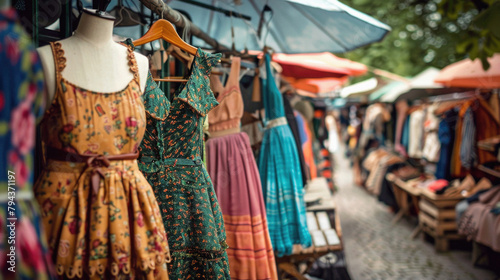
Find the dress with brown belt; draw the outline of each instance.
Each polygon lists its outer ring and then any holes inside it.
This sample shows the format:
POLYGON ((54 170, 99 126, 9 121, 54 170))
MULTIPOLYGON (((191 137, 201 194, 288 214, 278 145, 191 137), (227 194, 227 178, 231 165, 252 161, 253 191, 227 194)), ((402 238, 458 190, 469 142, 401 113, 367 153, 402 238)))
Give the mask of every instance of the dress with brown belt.
POLYGON ((134 77, 124 90, 110 93, 93 92, 72 84, 62 76, 66 61, 61 42, 51 43, 55 62, 57 87, 53 103, 41 122, 41 136, 45 148, 46 164, 35 186, 35 195, 42 209, 43 221, 53 259, 58 274, 66 278, 107 279, 168 279, 166 264, 170 259, 168 244, 158 205, 151 187, 138 168, 136 151, 145 131, 145 110, 142 102, 137 63, 131 48, 128 54, 129 64, 134 77))

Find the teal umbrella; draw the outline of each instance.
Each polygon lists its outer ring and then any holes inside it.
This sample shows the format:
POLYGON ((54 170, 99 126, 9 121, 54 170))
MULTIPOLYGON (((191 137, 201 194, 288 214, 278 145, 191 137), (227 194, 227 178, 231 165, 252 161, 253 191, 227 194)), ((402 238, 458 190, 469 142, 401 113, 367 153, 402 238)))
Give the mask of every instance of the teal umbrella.
POLYGON ((407 91, 408 86, 409 87, 408 83, 399 81, 394 81, 374 92, 370 95, 369 99, 371 102, 378 101, 383 96, 387 94, 392 94, 392 92, 398 92, 402 90, 407 91))
MULTIPOLYGON (((389 26, 336 0, 243 0, 217 0, 207 1, 167 0, 166 4, 174 9, 186 12, 194 24, 221 43, 227 46, 234 44, 236 49, 262 50, 264 45, 271 47, 278 53, 307 53, 326 52, 343 53, 382 40, 390 30, 389 26), (213 10, 219 8, 230 12, 224 13, 213 10), (231 12, 237 13, 243 16, 231 16, 231 12), (206 7, 208 2, 213 8, 206 7)), ((205 43, 195 37, 192 43, 197 46, 208 47, 205 43)))

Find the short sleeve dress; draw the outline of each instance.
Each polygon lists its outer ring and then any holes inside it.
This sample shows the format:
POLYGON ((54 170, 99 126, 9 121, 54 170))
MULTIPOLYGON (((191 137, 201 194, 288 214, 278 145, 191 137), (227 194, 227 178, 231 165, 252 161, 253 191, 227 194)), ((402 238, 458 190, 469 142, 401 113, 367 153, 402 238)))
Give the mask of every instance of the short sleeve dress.
POLYGON ((212 68, 220 58, 219 54, 213 55, 198 49, 188 81, 179 89, 170 105, 159 88, 151 90, 145 96, 147 116, 146 136, 140 146, 140 168, 152 186, 161 211, 162 218, 167 231, 172 260, 168 267, 170 279, 230 279, 225 229, 221 211, 211 180, 203 164, 203 126, 207 113, 218 104, 210 88, 209 76, 212 68))

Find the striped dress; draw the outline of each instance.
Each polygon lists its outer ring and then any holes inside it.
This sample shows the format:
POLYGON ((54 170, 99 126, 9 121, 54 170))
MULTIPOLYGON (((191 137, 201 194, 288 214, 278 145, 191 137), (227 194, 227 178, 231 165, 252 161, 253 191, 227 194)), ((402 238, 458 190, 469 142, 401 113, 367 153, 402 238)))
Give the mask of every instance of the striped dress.
POLYGON ((266 125, 261 148, 259 162, 259 171, 261 178, 266 207, 269 231, 271 235, 272 245, 278 256, 290 255, 294 244, 300 244, 308 248, 311 244, 311 238, 307 228, 303 186, 299 159, 295 142, 290 128, 287 124, 282 97, 273 78, 270 66, 270 57, 267 53, 265 58, 267 77, 263 82, 263 99, 266 112, 266 125))

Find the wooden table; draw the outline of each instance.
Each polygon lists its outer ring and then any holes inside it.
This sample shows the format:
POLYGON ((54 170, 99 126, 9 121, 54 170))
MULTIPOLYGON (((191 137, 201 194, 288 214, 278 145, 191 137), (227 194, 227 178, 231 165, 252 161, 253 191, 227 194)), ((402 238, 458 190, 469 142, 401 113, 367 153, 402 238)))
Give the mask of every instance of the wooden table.
POLYGON ((329 218, 331 226, 335 230, 340 241, 340 243, 335 245, 319 246, 312 246, 308 248, 303 248, 299 245, 295 245, 292 255, 279 258, 277 258, 278 272, 281 275, 286 273, 300 280, 308 280, 302 275, 304 271, 300 272, 298 267, 300 263, 307 263, 306 271, 314 261, 330 252, 343 250, 342 239, 342 233, 339 216, 336 207, 333 195, 332 195, 324 178, 317 178, 308 184, 304 198, 305 202, 319 201, 319 203, 309 207, 306 209, 308 213, 313 213, 317 217, 318 213, 322 213, 326 212, 329 218))
MULTIPOLYGON (((422 189, 417 186, 418 182, 423 181, 419 178, 406 181, 402 180, 394 174, 389 173, 385 176, 387 180, 392 183, 394 195, 399 208, 398 212, 394 218, 391 223, 394 225, 404 216, 410 216, 410 211, 411 207, 414 207, 418 215, 419 209, 419 202, 422 190, 422 189)), ((415 238, 421 232, 421 228, 419 224, 413 231, 410 238, 415 238)))

